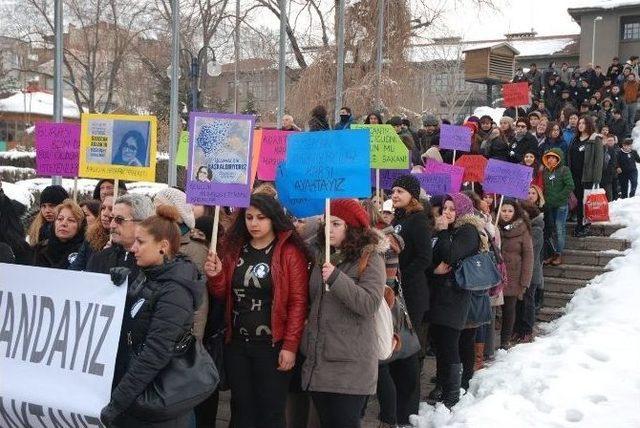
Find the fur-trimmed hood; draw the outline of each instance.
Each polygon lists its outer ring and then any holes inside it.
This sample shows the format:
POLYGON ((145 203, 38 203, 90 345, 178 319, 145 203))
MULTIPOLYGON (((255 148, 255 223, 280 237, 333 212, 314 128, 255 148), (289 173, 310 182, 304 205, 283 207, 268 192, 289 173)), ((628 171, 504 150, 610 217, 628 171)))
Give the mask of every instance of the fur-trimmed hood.
POLYGON ((480 237, 480 251, 487 251, 490 249, 489 240, 489 235, 486 229, 486 224, 484 219, 479 216, 475 214, 467 214, 460 217, 455 220, 454 227, 456 229, 466 224, 474 226, 478 232, 480 237))
POLYGON ((90 227, 87 230, 85 237, 86 240, 93 251, 101 251, 105 246, 109 240, 110 235, 109 231, 104 229, 98 218, 95 223, 90 227))

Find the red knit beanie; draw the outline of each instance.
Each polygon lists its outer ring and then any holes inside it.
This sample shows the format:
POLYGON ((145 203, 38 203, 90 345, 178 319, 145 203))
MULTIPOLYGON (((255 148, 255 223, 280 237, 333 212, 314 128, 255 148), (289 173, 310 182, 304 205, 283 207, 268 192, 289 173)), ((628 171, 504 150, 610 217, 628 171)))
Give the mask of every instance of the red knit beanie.
POLYGON ((347 223, 350 227, 357 227, 368 228, 370 225, 370 220, 368 215, 364 208, 355 200, 351 199, 339 199, 335 200, 332 200, 330 206, 330 215, 333 216, 338 217, 347 223))

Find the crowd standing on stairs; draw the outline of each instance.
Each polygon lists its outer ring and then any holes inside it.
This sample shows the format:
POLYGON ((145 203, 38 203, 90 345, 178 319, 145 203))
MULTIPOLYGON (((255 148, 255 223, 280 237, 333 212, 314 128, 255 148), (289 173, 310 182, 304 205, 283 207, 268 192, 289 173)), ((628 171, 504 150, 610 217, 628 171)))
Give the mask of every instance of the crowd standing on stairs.
MULTIPOLYGON (((129 288, 125 312, 130 315, 136 298, 153 296, 157 305, 143 308, 141 317, 125 316, 117 358, 112 397, 100 416, 105 425, 116 427, 215 427, 220 390, 231 390, 231 427, 358 427, 374 395, 378 398, 380 427, 407 426, 424 398, 452 409, 469 386, 474 372, 491 363, 495 350, 534 340, 536 315, 544 301, 545 288, 572 285, 576 279, 601 269, 604 264, 575 268, 566 261, 588 256, 576 244, 592 233, 583 205, 583 194, 601 186, 610 200, 635 196, 640 158, 629 137, 639 97, 637 67, 616 65, 616 60, 605 74, 590 67, 572 75, 565 67, 518 75, 530 84, 533 101, 529 111, 510 109, 496 123, 491 116, 469 117, 464 124, 472 131, 471 153, 533 168, 528 197, 520 201, 485 192, 480 183, 467 183, 445 195, 428 196, 413 173, 397 177, 390 188, 365 200, 331 200, 331 217, 293 218, 278 201, 277 192, 271 184, 257 183, 248 209, 223 209, 217 247, 208 250, 213 221, 210 207, 190 206, 182 189, 168 188, 151 197, 128 193, 122 181, 115 198, 113 180, 100 180, 91 199, 76 204, 61 186, 50 185, 41 192, 37 209, 32 213, 0 191, 0 262, 110 274, 115 283, 129 288), (198 406, 168 420, 145 419, 130 413, 130 404, 172 359, 170 350, 187 332, 207 348, 222 375, 217 390, 198 406), (389 307, 393 324, 393 352, 381 359, 378 344, 380 307, 389 307), (477 275, 496 278, 484 288, 471 288, 462 267, 477 260, 489 260, 491 269, 477 275), (422 391, 420 380, 428 358, 435 357, 434 390, 422 391), (547 280, 547 272, 566 272, 567 278, 547 280), (576 223, 568 230, 568 219, 574 215, 576 223), (323 244, 329 238, 329 255, 323 244)), ((428 161, 454 163, 455 152, 440 147, 440 126, 447 121, 425 114, 420 129, 412 129, 409 119, 370 112, 360 122, 392 125, 409 151, 413 172, 421 172, 428 161)), ((326 107, 317 105, 309 116, 308 131, 330 130, 326 107)), ((345 106, 334 129, 349 129, 359 117, 345 106)), ((301 130, 289 114, 283 125, 288 130, 301 130)))

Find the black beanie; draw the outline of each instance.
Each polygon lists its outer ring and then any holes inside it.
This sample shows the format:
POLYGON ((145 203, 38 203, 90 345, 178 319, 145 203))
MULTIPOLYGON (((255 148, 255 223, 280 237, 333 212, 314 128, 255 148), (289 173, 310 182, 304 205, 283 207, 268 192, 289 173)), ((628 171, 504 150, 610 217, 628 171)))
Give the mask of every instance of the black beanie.
POLYGON ((67 192, 61 185, 52 185, 47 187, 41 192, 40 199, 40 204, 49 203, 57 206, 62 203, 66 199, 70 197, 67 192))
POLYGON ((420 192, 420 183, 416 177, 410 174, 406 174, 395 179, 393 183, 392 187, 400 187, 406 190, 411 196, 417 200, 419 200, 420 192))

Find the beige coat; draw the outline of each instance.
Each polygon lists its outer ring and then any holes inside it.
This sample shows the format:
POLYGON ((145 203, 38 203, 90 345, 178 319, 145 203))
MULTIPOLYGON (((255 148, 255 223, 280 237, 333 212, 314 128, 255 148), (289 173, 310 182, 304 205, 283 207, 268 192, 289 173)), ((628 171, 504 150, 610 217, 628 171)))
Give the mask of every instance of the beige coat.
MULTIPOLYGON (((179 253, 188 257, 196 266, 200 274, 203 274, 204 264, 206 260, 208 252, 207 246, 202 242, 192 239, 190 233, 181 236, 181 244, 179 253)), ((203 338, 208 315, 209 303, 209 298, 207 289, 205 287, 202 298, 202 303, 196 311, 194 315, 194 336, 200 340, 204 339, 203 338)))

